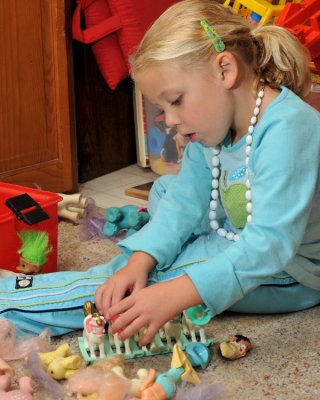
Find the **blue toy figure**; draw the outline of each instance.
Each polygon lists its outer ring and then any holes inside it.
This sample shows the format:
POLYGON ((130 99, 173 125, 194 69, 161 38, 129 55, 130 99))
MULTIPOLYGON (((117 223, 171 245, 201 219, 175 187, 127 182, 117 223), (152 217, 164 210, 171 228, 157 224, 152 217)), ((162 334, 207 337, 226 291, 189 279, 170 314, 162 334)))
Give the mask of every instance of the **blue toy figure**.
POLYGON ((149 221, 149 216, 148 212, 144 209, 134 205, 127 205, 122 207, 113 207, 107 208, 106 213, 106 221, 103 227, 103 232, 106 236, 111 237, 117 234, 121 230, 127 230, 126 237, 127 237, 138 231, 140 229, 149 221))

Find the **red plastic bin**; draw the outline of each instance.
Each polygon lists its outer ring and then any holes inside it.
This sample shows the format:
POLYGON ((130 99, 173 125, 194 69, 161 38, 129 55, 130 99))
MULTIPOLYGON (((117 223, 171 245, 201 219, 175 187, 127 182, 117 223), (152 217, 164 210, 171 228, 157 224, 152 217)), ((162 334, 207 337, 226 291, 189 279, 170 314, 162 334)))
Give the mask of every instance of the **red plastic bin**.
MULTIPOLYGON (((20 256, 17 251, 21 248, 22 243, 17 233, 24 229, 39 231, 44 231, 48 233, 49 242, 53 249, 53 251, 47 255, 48 258, 41 271, 43 273, 55 272, 57 269, 57 247, 58 225, 57 204, 62 198, 58 194, 11 184, 0 182, 0 269, 10 270, 17 273, 16 268, 19 263, 20 256), (47 215, 48 218, 30 225, 25 222, 21 219, 5 204, 7 200, 25 194, 29 195, 47 215)), ((30 207, 21 211, 22 214, 37 210, 38 206, 30 207)))

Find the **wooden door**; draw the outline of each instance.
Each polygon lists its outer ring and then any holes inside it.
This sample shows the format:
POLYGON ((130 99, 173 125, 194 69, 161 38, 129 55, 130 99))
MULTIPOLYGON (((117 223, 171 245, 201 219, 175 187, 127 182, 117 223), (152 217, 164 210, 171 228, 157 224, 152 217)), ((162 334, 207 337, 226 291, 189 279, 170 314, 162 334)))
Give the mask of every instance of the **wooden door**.
POLYGON ((0 0, 0 153, 0 180, 7 182, 57 192, 77 191, 76 145, 73 88, 71 39, 69 31, 70 23, 70 0, 0 0))

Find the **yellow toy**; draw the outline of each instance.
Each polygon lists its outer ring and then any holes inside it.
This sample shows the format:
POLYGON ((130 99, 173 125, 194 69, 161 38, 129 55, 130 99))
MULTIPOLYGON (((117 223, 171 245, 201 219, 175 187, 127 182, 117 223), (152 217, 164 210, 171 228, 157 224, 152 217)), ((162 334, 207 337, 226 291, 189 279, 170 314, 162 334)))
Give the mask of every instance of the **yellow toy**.
POLYGON ((72 356, 64 357, 60 358, 53 361, 48 365, 47 370, 51 377, 57 380, 67 379, 73 374, 81 367, 83 363, 81 355, 70 355, 72 356))
MULTIPOLYGON (((272 2, 265 0, 234 0, 233 3, 232 8, 236 14, 242 15, 244 17, 248 18, 251 13, 252 12, 261 16, 261 18, 257 25, 262 25, 266 23, 266 22, 275 21, 283 9, 286 3, 286 0, 276 0, 272 2)), ((231 1, 232 0, 225 0, 224 5, 229 6, 231 1)))
POLYGON ((43 367, 46 369, 50 363, 59 358, 69 356, 70 354, 70 348, 68 343, 65 343, 61 345, 55 350, 50 352, 38 352, 39 359, 43 367))
POLYGON ((70 355, 70 349, 69 344, 65 343, 60 345, 56 350, 49 352, 38 353, 39 359, 43 367, 49 374, 53 378, 57 380, 66 379, 73 374, 82 366, 83 362, 81 355, 70 355))
POLYGON ((230 337, 229 341, 220 343, 220 350, 222 357, 223 357, 230 360, 234 360, 243 357, 252 349, 252 345, 250 339, 245 336, 241 335, 234 335, 230 337))

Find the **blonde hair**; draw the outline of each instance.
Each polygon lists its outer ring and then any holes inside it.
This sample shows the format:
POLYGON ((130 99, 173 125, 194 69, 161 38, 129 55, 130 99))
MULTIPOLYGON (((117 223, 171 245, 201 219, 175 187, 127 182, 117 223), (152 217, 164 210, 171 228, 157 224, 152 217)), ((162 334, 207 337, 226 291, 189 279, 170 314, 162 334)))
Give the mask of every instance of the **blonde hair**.
POLYGON ((309 61, 309 54, 302 44, 288 31, 280 27, 268 25, 251 28, 245 19, 237 15, 229 8, 213 0, 184 0, 175 4, 165 11, 154 23, 145 35, 131 61, 131 67, 133 75, 144 70, 152 65, 167 61, 177 61, 183 66, 199 66, 209 61, 214 51, 214 47, 207 34, 200 25, 200 21, 205 20, 218 32, 226 46, 226 51, 230 51, 239 57, 247 64, 252 67, 257 77, 257 83, 262 78, 270 87, 275 88, 284 85, 303 98, 309 94, 311 86, 311 76, 308 65, 309 61))

